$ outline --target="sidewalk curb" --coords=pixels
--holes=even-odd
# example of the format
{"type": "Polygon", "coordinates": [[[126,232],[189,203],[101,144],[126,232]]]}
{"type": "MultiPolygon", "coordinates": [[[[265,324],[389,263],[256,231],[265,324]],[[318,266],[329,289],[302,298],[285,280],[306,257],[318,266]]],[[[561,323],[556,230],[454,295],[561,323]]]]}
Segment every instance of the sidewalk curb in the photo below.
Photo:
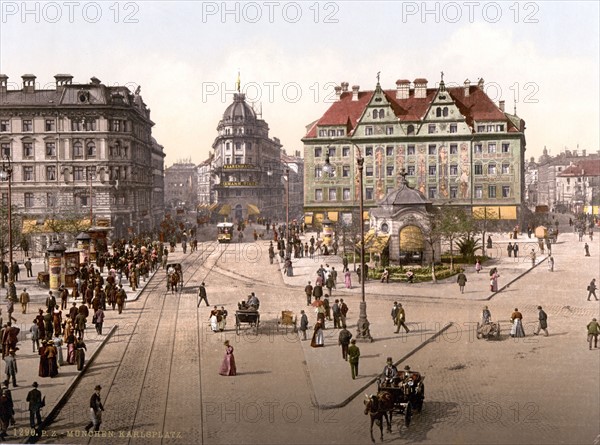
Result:
{"type": "Polygon", "coordinates": [[[548,257],[545,257],[536,264],[521,274],[516,277],[497,291],[493,293],[488,297],[481,300],[479,301],[489,301],[498,294],[509,287],[510,285],[526,275],[541,264],[542,263],[547,260],[548,257]]]}
{"type": "MultiPolygon", "coordinates": [[[[53,422],[55,418],[66,403],[74,390],[76,385],[101,351],[107,342],[118,329],[119,325],[115,324],[91,356],[86,362],[83,368],[72,381],[59,398],[50,412],[43,420],[39,430],[43,430],[53,422]]],[[[30,436],[25,443],[36,443],[39,437],[37,436],[30,436]]]]}
{"type": "MultiPolygon", "coordinates": [[[[340,403],[332,405],[321,405],[317,404],[316,408],[326,410],[342,408],[349,404],[354,399],[362,393],[379,379],[379,375],[370,380],[358,390],[356,391],[340,403]]],[[[428,344],[434,341],[438,337],[455,324],[450,322],[431,337],[406,354],[393,365],[398,365],[400,364],[422,349],[428,344]]]]}

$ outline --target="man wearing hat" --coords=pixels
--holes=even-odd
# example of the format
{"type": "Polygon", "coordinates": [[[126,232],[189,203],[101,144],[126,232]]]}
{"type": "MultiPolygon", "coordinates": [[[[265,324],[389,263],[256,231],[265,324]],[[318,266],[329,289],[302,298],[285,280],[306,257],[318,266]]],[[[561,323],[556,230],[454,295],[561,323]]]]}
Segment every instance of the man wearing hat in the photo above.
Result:
{"type": "Polygon", "coordinates": [[[600,333],[600,324],[598,323],[596,318],[593,318],[591,322],[587,325],[588,335],[589,348],[591,351],[592,347],[592,341],[594,344],[594,348],[598,348],[598,336],[600,333]]]}
{"type": "Polygon", "coordinates": [[[355,379],[358,375],[358,368],[360,353],[360,349],[356,345],[356,340],[352,338],[351,343],[348,349],[348,360],[351,367],[351,371],[352,379],[355,379]]]}
{"type": "Polygon", "coordinates": [[[548,336],[547,323],[547,315],[540,305],[537,308],[539,311],[538,319],[539,321],[537,329],[534,331],[534,335],[538,335],[541,329],[545,332],[545,336],[548,336]]]}
{"type": "Polygon", "coordinates": [[[313,292],[313,286],[311,285],[311,281],[308,281],[308,283],[305,287],[305,292],[307,300],[307,306],[310,306],[311,304],[311,300],[313,292]]]}
{"type": "Polygon", "coordinates": [[[56,299],[54,296],[52,291],[49,291],[49,295],[46,299],[46,301],[45,303],[49,313],[51,313],[53,312],[55,307],[56,307],[56,299]]]}
{"type": "Polygon", "coordinates": [[[42,423],[40,411],[44,404],[42,399],[42,395],[38,389],[38,383],[34,381],[33,385],[33,389],[29,391],[27,395],[26,400],[29,404],[30,420],[30,427],[34,430],[37,420],[37,428],[39,429],[42,423]]]}
{"type": "Polygon", "coordinates": [[[393,361],[392,357],[388,357],[386,362],[387,362],[382,373],[382,376],[384,380],[384,384],[388,385],[392,385],[398,376],[398,372],[397,367],[393,365],[393,361]]]}
{"type": "Polygon", "coordinates": [[[4,358],[5,364],[5,368],[6,380],[8,383],[12,377],[13,387],[17,387],[16,378],[16,373],[18,372],[17,363],[15,355],[15,349],[11,347],[8,355],[4,358]]]}
{"type": "Polygon", "coordinates": [[[204,300],[206,304],[207,308],[209,305],[207,298],[207,295],[204,282],[203,281],[199,287],[199,289],[198,293],[199,299],[197,307],[200,307],[201,302],[204,300]]]}
{"type": "Polygon", "coordinates": [[[29,294],[26,290],[26,288],[25,287],[20,295],[20,302],[22,306],[22,313],[26,315],[27,308],[28,302],[29,304],[30,298],[29,294]]]}
{"type": "Polygon", "coordinates": [[[398,303],[398,309],[396,315],[396,325],[397,327],[395,333],[399,333],[400,327],[403,327],[405,329],[406,333],[410,332],[409,328],[406,326],[405,321],[405,311],[401,303],[398,303]]]}
{"type": "Polygon", "coordinates": [[[90,397],[90,422],[85,428],[86,431],[89,431],[92,426],[94,427],[94,431],[98,431],[101,423],[102,423],[102,413],[104,410],[102,403],[101,404],[100,392],[102,388],[100,385],[96,385],[94,394],[90,397]]]}

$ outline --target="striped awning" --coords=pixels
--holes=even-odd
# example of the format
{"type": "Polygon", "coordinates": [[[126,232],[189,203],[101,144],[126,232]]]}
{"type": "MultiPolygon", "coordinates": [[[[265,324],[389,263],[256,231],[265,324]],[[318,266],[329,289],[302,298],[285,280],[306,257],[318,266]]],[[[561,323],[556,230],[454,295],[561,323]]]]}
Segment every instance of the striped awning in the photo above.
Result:
{"type": "Polygon", "coordinates": [[[390,239],[390,234],[376,234],[374,229],[370,229],[365,235],[365,251],[371,253],[376,253],[381,254],[382,252],[388,244],[390,239]]]}
{"type": "Polygon", "coordinates": [[[247,204],[248,214],[249,215],[257,215],[261,213],[259,208],[256,205],[252,204],[247,204]]]}
{"type": "Polygon", "coordinates": [[[212,204],[207,208],[211,211],[215,211],[218,208],[220,204],[218,203],[214,203],[212,204]]]}
{"type": "Polygon", "coordinates": [[[401,229],[399,238],[400,242],[400,246],[399,250],[402,252],[420,252],[424,250],[424,241],[423,234],[420,228],[416,226],[410,225],[401,229]]]}

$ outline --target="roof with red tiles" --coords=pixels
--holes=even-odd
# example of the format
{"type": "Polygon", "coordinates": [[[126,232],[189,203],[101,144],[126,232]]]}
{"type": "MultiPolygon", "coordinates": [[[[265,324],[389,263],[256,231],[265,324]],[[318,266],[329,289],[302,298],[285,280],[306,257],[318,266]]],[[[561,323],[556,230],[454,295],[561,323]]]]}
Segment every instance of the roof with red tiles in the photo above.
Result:
{"type": "Polygon", "coordinates": [[[584,160],[578,161],[577,165],[572,165],[564,169],[558,176],[563,177],[593,176],[600,176],[600,159],[595,159],[593,160],[584,160]]]}
{"type": "MultiPolygon", "coordinates": [[[[466,119],[468,126],[478,121],[501,121],[506,123],[508,132],[517,132],[518,130],[514,125],[490,98],[485,93],[479,86],[469,86],[469,95],[465,96],[464,87],[445,88],[455,102],[461,113],[466,119]]],[[[314,138],[317,134],[317,126],[346,126],[349,134],[353,131],[375,92],[371,90],[358,92],[358,100],[352,100],[353,92],[343,92],[337,101],[333,103],[325,113],[309,129],[305,137],[314,138]]],[[[390,103],[392,109],[400,121],[412,121],[417,122],[423,119],[433,100],[438,90],[437,88],[428,88],[424,98],[416,98],[414,89],[410,89],[408,99],[396,99],[397,90],[384,90],[384,94],[390,103]]]]}

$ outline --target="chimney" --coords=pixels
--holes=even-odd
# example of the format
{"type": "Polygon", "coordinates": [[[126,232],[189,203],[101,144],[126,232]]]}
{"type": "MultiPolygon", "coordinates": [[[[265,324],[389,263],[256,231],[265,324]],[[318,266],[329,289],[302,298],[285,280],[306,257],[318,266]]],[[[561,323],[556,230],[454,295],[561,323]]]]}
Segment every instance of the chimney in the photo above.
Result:
{"type": "Polygon", "coordinates": [[[25,74],[22,76],[23,84],[23,92],[26,93],[31,93],[35,91],[35,82],[36,76],[32,74],[25,74]]]}
{"type": "Polygon", "coordinates": [[[477,85],[479,89],[483,90],[484,86],[484,79],[482,78],[480,78],[477,85]]]}
{"type": "Polygon", "coordinates": [[[335,92],[336,100],[339,101],[341,96],[342,88],[341,86],[335,86],[334,88],[335,92]]]}
{"type": "Polygon", "coordinates": [[[405,79],[401,79],[396,81],[397,90],[396,97],[398,99],[409,99],[410,81],[405,79]]]}
{"type": "Polygon", "coordinates": [[[359,88],[361,88],[357,85],[353,85],[352,88],[352,101],[358,101],[359,92],[359,88]]]}
{"type": "Polygon", "coordinates": [[[418,78],[414,80],[414,87],[415,91],[414,96],[416,98],[425,98],[427,94],[427,79],[422,78],[418,78]]]}
{"type": "Polygon", "coordinates": [[[505,102],[506,101],[502,100],[500,101],[499,102],[499,107],[502,112],[505,112],[505,102]]]}
{"type": "Polygon", "coordinates": [[[467,78],[464,82],[464,97],[469,97],[470,93],[470,80],[468,79],[467,78]]]}
{"type": "Polygon", "coordinates": [[[341,83],[342,92],[348,92],[349,83],[345,81],[341,83]]]}
{"type": "Polygon", "coordinates": [[[97,78],[95,76],[90,79],[91,80],[91,84],[94,85],[100,85],[101,81],[97,78]]]}
{"type": "Polygon", "coordinates": [[[4,75],[5,74],[0,74],[0,93],[6,93],[7,91],[7,86],[8,76],[4,75]]]}
{"type": "Polygon", "coordinates": [[[73,76],[72,76],[68,74],[57,74],[53,77],[55,78],[56,86],[56,90],[58,91],[62,91],[66,85],[70,85],[72,82],[73,76]]]}

